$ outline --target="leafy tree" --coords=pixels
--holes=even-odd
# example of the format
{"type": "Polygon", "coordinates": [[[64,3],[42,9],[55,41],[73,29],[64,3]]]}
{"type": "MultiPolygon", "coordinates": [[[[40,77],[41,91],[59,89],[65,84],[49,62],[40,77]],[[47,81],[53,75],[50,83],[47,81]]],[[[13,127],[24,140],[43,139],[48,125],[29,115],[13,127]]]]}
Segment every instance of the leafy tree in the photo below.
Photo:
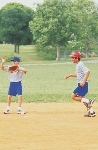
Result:
{"type": "Polygon", "coordinates": [[[2,40],[15,45],[15,49],[14,52],[16,52],[18,46],[18,54],[19,52],[19,45],[22,45],[31,44],[32,40],[32,34],[29,28],[29,23],[33,18],[34,11],[30,8],[23,5],[19,3],[9,3],[5,5],[0,11],[0,29],[1,29],[0,31],[2,39],[2,40]]]}
{"type": "Polygon", "coordinates": [[[79,18],[78,18],[76,13],[73,9],[73,2],[70,0],[45,0],[43,4],[41,5],[38,4],[36,10],[36,11],[34,15],[34,20],[30,22],[30,28],[37,43],[39,43],[44,46],[49,45],[57,46],[57,59],[60,60],[60,48],[62,45],[66,45],[70,38],[73,33],[76,34],[78,34],[77,33],[79,26],[78,27],[79,22],[79,18]]]}
{"type": "Polygon", "coordinates": [[[98,35],[98,8],[94,3],[94,2],[87,0],[75,0],[74,3],[74,7],[78,13],[79,17],[80,15],[81,20],[79,26],[80,24],[80,28],[79,33],[80,34],[77,38],[77,40],[79,40],[83,42],[84,44],[85,42],[86,56],[87,58],[88,56],[88,52],[89,52],[88,48],[89,44],[95,40],[98,36],[97,33],[98,35]]]}

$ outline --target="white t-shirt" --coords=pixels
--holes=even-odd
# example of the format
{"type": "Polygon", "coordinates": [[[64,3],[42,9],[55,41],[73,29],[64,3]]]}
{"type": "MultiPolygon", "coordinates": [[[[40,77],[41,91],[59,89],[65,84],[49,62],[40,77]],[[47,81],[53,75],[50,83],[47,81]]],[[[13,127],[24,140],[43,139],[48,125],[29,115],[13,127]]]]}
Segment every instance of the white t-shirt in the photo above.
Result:
{"type": "MultiPolygon", "coordinates": [[[[9,67],[7,66],[8,67],[4,67],[4,71],[8,72],[8,77],[11,83],[12,82],[17,82],[22,81],[22,75],[25,73],[21,71],[12,72],[14,73],[9,73],[8,70],[9,67]]],[[[23,67],[19,67],[21,69],[25,69],[23,67]]]]}
{"type": "Polygon", "coordinates": [[[89,71],[91,71],[83,64],[84,63],[80,61],[76,66],[76,70],[77,78],[78,83],[82,82],[86,73],[89,71]]]}

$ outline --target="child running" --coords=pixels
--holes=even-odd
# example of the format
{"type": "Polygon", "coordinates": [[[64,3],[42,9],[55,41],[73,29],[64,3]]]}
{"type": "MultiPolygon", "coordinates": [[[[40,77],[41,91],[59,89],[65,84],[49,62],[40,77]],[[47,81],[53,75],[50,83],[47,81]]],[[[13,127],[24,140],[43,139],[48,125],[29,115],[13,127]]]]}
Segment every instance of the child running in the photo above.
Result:
{"type": "Polygon", "coordinates": [[[65,76],[65,79],[68,79],[70,77],[77,77],[78,86],[76,88],[73,92],[73,93],[71,97],[72,99],[76,101],[83,102],[84,104],[87,108],[88,112],[88,114],[85,114],[84,117],[95,117],[96,115],[92,107],[93,102],[95,101],[91,100],[90,100],[86,98],[85,97],[85,96],[88,92],[88,81],[87,81],[90,74],[90,70],[85,66],[81,60],[81,53],[77,51],[76,51],[74,52],[70,55],[70,56],[72,60],[73,63],[76,63],[76,73],[74,74],[72,74],[65,76]]]}

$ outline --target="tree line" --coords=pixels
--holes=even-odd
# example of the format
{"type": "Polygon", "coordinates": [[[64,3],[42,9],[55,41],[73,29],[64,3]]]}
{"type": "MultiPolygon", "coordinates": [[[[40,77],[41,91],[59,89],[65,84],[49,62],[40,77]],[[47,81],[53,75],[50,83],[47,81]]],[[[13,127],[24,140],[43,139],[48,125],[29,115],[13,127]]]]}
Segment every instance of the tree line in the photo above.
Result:
{"type": "Polygon", "coordinates": [[[60,51],[62,46],[68,49],[77,50],[77,49],[81,51],[85,49],[86,57],[88,57],[89,49],[90,44],[95,43],[98,41],[98,5],[96,5],[93,1],[89,0],[43,0],[45,1],[41,4],[37,4],[36,8],[35,10],[25,6],[19,3],[9,3],[2,7],[0,11],[0,41],[5,41],[5,42],[14,44],[14,52],[18,52],[19,54],[19,45],[36,44],[37,46],[37,43],[40,47],[44,47],[51,46],[57,48],[57,59],[60,60],[60,51]]]}

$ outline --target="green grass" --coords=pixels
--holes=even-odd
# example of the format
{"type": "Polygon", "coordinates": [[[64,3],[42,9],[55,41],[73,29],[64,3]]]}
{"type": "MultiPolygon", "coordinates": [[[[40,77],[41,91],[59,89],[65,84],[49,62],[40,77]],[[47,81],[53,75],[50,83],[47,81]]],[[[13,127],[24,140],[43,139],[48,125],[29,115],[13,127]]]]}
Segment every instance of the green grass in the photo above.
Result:
{"type": "MultiPolygon", "coordinates": [[[[76,72],[75,71],[75,64],[60,64],[56,65],[38,65],[26,66],[22,66],[24,67],[28,70],[27,74],[23,76],[23,82],[22,80],[23,86],[23,101],[26,102],[73,102],[71,99],[71,94],[73,90],[77,85],[76,78],[70,78],[66,80],[64,78],[65,75],[76,72]]],[[[95,101],[97,101],[98,91],[98,78],[97,80],[98,73],[96,72],[97,68],[97,66],[96,64],[88,63],[90,64],[86,64],[90,69],[91,70],[91,74],[89,78],[89,92],[87,95],[88,98],[95,99],[95,101]]],[[[7,93],[9,82],[7,78],[7,73],[3,71],[1,71],[0,74],[0,78],[1,82],[0,87],[0,101],[2,102],[6,102],[7,97],[7,93]]],[[[13,101],[17,101],[17,96],[15,97],[13,97],[13,101]]]]}
{"type": "MultiPolygon", "coordinates": [[[[20,52],[21,53],[17,55],[22,58],[23,61],[20,64],[20,66],[22,66],[28,70],[26,71],[28,71],[26,75],[23,75],[23,82],[22,80],[23,86],[23,102],[46,102],[44,103],[51,102],[73,102],[73,100],[71,100],[71,95],[74,89],[77,85],[77,81],[76,78],[70,78],[66,80],[65,81],[64,76],[71,73],[75,73],[75,64],[69,63],[69,64],[64,61],[56,62],[58,61],[39,61],[31,57],[29,55],[34,53],[33,46],[21,46],[20,52]],[[30,59],[29,61],[28,58],[25,58],[29,56],[30,59]],[[29,64],[30,62],[30,66],[29,64]]],[[[85,62],[86,66],[91,70],[91,73],[89,79],[89,93],[87,94],[87,98],[94,99],[97,103],[98,91],[98,71],[97,73],[98,67],[98,63],[89,63],[85,62]]],[[[7,94],[9,83],[8,76],[7,78],[7,73],[1,70],[0,73],[0,82],[1,80],[0,87],[0,102],[7,102],[7,94]]],[[[0,46],[0,53],[1,59],[5,54],[8,58],[13,50],[12,45],[8,45],[8,49],[1,45],[0,46]]],[[[13,102],[17,102],[17,96],[12,98],[13,102]]],[[[7,65],[10,63],[6,63],[7,65]]],[[[85,60],[84,58],[83,61],[85,60]]]]}
{"type": "MultiPolygon", "coordinates": [[[[51,61],[44,61],[40,60],[37,56],[37,53],[35,51],[35,46],[31,45],[22,46],[18,47],[20,48],[20,52],[19,54],[15,53],[14,52],[14,45],[8,44],[0,44],[0,59],[5,56],[6,58],[10,58],[11,57],[16,56],[21,58],[21,64],[30,63],[37,64],[35,63],[39,64],[43,64],[46,63],[44,64],[48,63],[46,64],[57,63],[57,64],[60,63],[71,62],[71,60],[68,55],[65,60],[61,60],[60,62],[55,60],[51,61]]],[[[93,58],[89,57],[91,58],[83,58],[82,60],[86,61],[87,60],[95,60],[98,58],[94,57],[93,58]]]]}
{"type": "Polygon", "coordinates": [[[20,49],[20,53],[18,54],[19,53],[14,53],[14,45],[8,44],[0,44],[0,58],[4,57],[9,58],[12,56],[12,57],[15,56],[20,57],[22,62],[25,62],[23,63],[27,62],[31,63],[32,61],[33,59],[33,61],[38,59],[37,56],[37,54],[35,52],[35,47],[31,45],[24,46],[20,46],[19,49],[20,49]]]}

